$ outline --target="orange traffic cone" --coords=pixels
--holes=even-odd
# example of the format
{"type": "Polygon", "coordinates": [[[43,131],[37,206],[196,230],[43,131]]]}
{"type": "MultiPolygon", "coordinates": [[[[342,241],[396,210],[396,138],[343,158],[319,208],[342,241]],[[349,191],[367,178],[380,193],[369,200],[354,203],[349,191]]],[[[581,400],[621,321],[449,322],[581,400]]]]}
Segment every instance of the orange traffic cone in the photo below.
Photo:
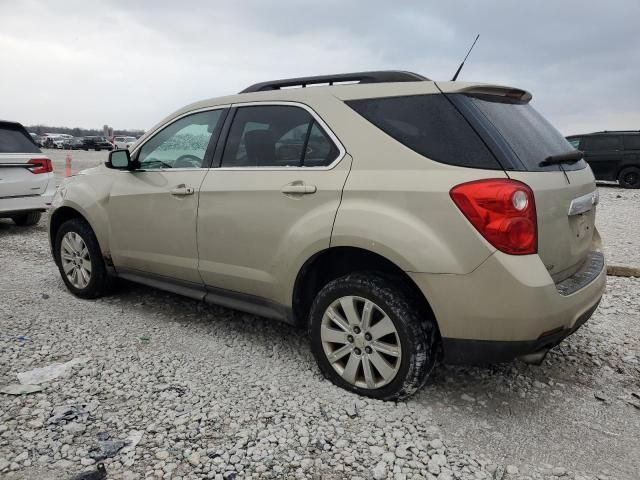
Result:
{"type": "Polygon", "coordinates": [[[71,167],[72,157],[70,152],[68,152],[65,159],[65,177],[69,177],[72,176],[72,169],[71,167]]]}

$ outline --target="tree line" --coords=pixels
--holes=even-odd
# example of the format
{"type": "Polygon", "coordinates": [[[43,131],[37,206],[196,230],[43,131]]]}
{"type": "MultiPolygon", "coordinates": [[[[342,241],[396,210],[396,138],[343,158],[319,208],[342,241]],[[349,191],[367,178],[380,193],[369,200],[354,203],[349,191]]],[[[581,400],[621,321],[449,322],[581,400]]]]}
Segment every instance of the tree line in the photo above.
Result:
{"type": "MultiPolygon", "coordinates": [[[[63,127],[55,127],[43,125],[36,125],[34,126],[24,126],[29,132],[41,135],[45,133],[51,133],[68,134],[75,137],[92,136],[103,136],[103,129],[88,129],[76,127],[75,128],[63,127]]],[[[114,136],[132,136],[137,137],[141,136],[144,132],[143,130],[130,130],[114,129],[114,136]]]]}

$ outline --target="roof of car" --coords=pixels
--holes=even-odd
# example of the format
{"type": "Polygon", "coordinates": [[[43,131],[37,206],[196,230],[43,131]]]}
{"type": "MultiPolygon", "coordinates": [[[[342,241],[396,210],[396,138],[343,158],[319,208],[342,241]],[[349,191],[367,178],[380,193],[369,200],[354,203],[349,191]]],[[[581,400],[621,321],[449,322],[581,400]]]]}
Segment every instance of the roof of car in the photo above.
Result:
{"type": "Polygon", "coordinates": [[[582,134],[575,134],[567,136],[566,138],[582,137],[594,135],[609,135],[613,134],[620,135],[640,135],[640,130],[613,130],[609,131],[605,130],[606,131],[601,131],[582,134]]]}
{"type": "Polygon", "coordinates": [[[145,133],[139,140],[143,140],[169,121],[187,113],[209,108],[256,102],[296,102],[306,104],[313,104],[329,97],[343,101],[368,98],[419,95],[430,93],[450,93],[461,92],[506,95],[514,92],[521,96],[522,101],[528,101],[532,98],[529,92],[515,88],[474,82],[434,81],[416,73],[401,71],[377,71],[306,77],[260,82],[244,89],[241,93],[202,100],[188,105],[170,114],[145,133]]]}

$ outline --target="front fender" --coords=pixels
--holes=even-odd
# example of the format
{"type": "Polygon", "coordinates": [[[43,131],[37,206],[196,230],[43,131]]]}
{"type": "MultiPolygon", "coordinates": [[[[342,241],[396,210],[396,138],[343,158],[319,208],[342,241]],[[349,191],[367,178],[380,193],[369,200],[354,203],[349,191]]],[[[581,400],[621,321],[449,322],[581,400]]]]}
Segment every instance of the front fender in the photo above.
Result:
{"type": "MultiPolygon", "coordinates": [[[[108,219],[106,207],[109,197],[113,180],[109,172],[94,172],[105,167],[98,167],[86,173],[67,178],[60,186],[53,199],[49,214],[49,230],[53,218],[64,208],[70,208],[78,212],[88,222],[96,236],[104,257],[108,256],[110,251],[109,246],[108,219]]],[[[53,241],[53,233],[50,229],[50,241],[53,241]]]]}

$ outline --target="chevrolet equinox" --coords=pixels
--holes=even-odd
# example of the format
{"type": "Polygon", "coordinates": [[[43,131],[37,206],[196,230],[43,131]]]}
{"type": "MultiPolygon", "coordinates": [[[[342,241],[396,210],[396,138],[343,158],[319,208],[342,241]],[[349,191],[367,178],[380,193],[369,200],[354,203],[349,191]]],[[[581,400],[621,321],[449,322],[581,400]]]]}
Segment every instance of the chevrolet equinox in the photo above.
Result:
{"type": "Polygon", "coordinates": [[[517,88],[473,83],[432,81],[412,72],[382,71],[280,80],[256,84],[235,95],[207,100],[184,107],[155,126],[128,150],[112,151],[106,163],[66,179],[55,196],[48,223],[53,256],[68,289],[79,298],[95,298],[105,293],[112,279],[119,277],[201,300],[300,325],[308,331],[313,352],[322,373],[340,387],[375,398],[394,399],[408,396],[424,384],[438,358],[451,362],[541,361],[547,351],[581,326],[593,313],[605,289],[606,269],[594,220],[598,195],[591,169],[561,134],[530,105],[531,94],[517,88]]]}

